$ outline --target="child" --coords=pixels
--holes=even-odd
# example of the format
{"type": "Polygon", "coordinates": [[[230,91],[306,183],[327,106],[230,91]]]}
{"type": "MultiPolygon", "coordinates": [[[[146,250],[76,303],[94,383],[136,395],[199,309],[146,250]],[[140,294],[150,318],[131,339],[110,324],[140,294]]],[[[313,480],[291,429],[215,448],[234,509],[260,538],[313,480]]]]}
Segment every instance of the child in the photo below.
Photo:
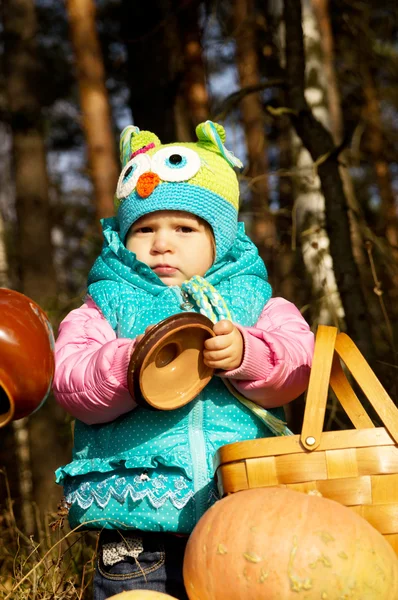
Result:
{"type": "Polygon", "coordinates": [[[300,395],[307,386],[313,349],[313,335],[296,307],[282,298],[272,298],[264,264],[237,219],[239,198],[238,181],[233,168],[242,165],[224,146],[225,134],[222,126],[208,121],[197,127],[198,143],[162,145],[154,134],[129,126],[121,134],[121,158],[123,167],[117,187],[118,217],[103,220],[104,246],[88,277],[88,294],[82,307],[72,311],[61,323],[56,348],[56,370],[53,389],[58,402],[76,419],[73,462],[57,470],[57,482],[64,485],[71,525],[101,530],[94,586],[94,600],[102,600],[122,591],[142,588],[165,592],[180,599],[187,598],[182,581],[182,563],[187,537],[201,516],[217,498],[212,460],[218,448],[227,443],[270,436],[284,431],[282,406],[300,395]],[[127,369],[134,346],[147,328],[169,316],[186,310],[205,313],[213,318],[215,337],[207,340],[203,360],[218,371],[195,400],[174,411],[154,411],[136,406],[127,389],[127,369]]]}

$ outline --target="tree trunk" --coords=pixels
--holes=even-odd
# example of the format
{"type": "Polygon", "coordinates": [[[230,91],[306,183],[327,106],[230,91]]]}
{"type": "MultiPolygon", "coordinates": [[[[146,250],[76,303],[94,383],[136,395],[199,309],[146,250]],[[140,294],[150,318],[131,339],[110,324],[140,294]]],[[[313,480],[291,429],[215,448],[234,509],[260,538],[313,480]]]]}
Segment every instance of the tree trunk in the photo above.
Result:
{"type": "Polygon", "coordinates": [[[45,305],[55,297],[57,292],[51,238],[51,226],[45,146],[43,137],[40,101],[38,94],[38,89],[42,80],[42,74],[36,51],[36,21],[33,0],[5,0],[3,4],[6,84],[13,142],[18,233],[19,267],[22,291],[40,304],[45,305]]]}
{"type": "Polygon", "coordinates": [[[332,29],[329,14],[329,0],[311,0],[320,36],[320,43],[322,50],[322,61],[327,89],[327,99],[329,111],[329,116],[332,136],[336,145],[342,142],[343,136],[343,123],[341,111],[341,101],[334,64],[335,53],[334,52],[334,43],[332,29]]]}
{"type": "Polygon", "coordinates": [[[0,172],[0,179],[2,182],[2,188],[0,191],[0,287],[10,287],[9,269],[7,252],[6,235],[5,220],[4,216],[3,205],[8,207],[10,202],[10,195],[13,190],[11,188],[11,173],[8,148],[10,136],[6,129],[4,122],[0,127],[0,142],[2,149],[0,172]]]}
{"type": "MultiPolygon", "coordinates": [[[[311,0],[320,35],[320,43],[322,51],[322,63],[325,75],[331,134],[336,145],[341,144],[343,140],[344,128],[340,94],[334,65],[335,59],[334,41],[329,12],[329,0],[311,0]]],[[[348,204],[350,209],[349,215],[351,230],[351,237],[353,248],[353,253],[360,272],[362,281],[368,280],[368,263],[364,249],[364,229],[367,229],[364,216],[355,194],[354,186],[348,168],[349,158],[344,148],[340,154],[341,164],[339,170],[348,204]]]]}
{"type": "Polygon", "coordinates": [[[156,0],[144,3],[122,0],[122,24],[123,38],[127,48],[128,58],[128,81],[130,92],[130,104],[134,122],[139,128],[155,132],[163,143],[175,142],[181,135],[189,136],[189,128],[182,101],[176,101],[180,93],[183,79],[183,55],[176,12],[180,10],[179,5],[168,0],[156,0]],[[179,128],[177,132],[177,120],[179,120],[179,128]]]}
{"type": "Polygon", "coordinates": [[[59,406],[51,394],[44,405],[36,412],[28,418],[30,445],[33,496],[35,503],[39,508],[42,516],[54,511],[63,493],[62,488],[55,483],[54,473],[57,468],[70,462],[72,450],[72,440],[69,419],[65,413],[64,409],[59,406]]]}
{"type": "MultiPolygon", "coordinates": [[[[242,99],[240,105],[247,146],[249,167],[246,173],[250,180],[251,208],[251,236],[267,264],[271,261],[272,251],[277,245],[277,238],[274,218],[269,208],[268,163],[263,109],[261,99],[258,93],[245,94],[242,99]]],[[[254,21],[253,17],[254,5],[253,0],[236,0],[234,8],[234,21],[236,45],[237,66],[239,75],[240,87],[257,86],[260,82],[257,53],[256,51],[254,21]]]]}
{"type": "Polygon", "coordinates": [[[182,35],[182,40],[184,60],[184,74],[183,91],[188,110],[192,127],[194,129],[196,125],[207,120],[210,112],[209,105],[209,99],[206,84],[206,78],[202,52],[201,37],[201,33],[199,27],[199,8],[200,2],[194,0],[179,14],[179,29],[182,35]]]}
{"type": "MultiPolygon", "coordinates": [[[[365,240],[374,238],[367,224],[361,207],[357,199],[348,167],[350,158],[346,150],[342,150],[340,157],[341,163],[339,167],[340,174],[343,184],[345,195],[350,209],[348,213],[351,229],[351,238],[354,257],[359,270],[368,308],[374,322],[378,324],[384,318],[380,311],[380,305],[378,296],[373,291],[375,283],[371,274],[365,248],[365,240]]],[[[341,105],[341,101],[334,64],[335,60],[335,54],[333,34],[330,20],[329,7],[329,0],[311,0],[319,27],[324,69],[327,85],[329,112],[331,119],[331,134],[336,145],[342,143],[344,126],[341,105]]],[[[385,331],[378,326],[373,331],[373,337],[376,343],[380,336],[385,337],[385,331]]]]}
{"type": "Polygon", "coordinates": [[[294,188],[291,175],[292,158],[291,127],[290,120],[286,117],[282,117],[279,123],[278,147],[279,151],[279,212],[276,219],[279,241],[278,251],[274,267],[274,274],[273,288],[275,296],[281,296],[296,304],[300,310],[307,306],[305,314],[308,321],[313,322],[311,307],[311,287],[307,270],[304,263],[301,245],[297,248],[292,242],[292,236],[295,236],[295,224],[293,220],[294,204],[294,188]]]}
{"type": "MultiPolygon", "coordinates": [[[[0,503],[1,511],[6,510],[8,500],[12,499],[14,503],[14,515],[17,521],[22,527],[24,532],[33,533],[34,516],[32,502],[32,498],[29,447],[26,419],[14,422],[0,432],[0,503]],[[7,497],[10,492],[11,499],[7,497]],[[18,465],[17,470],[14,465],[18,465]]],[[[0,198],[0,287],[11,288],[7,252],[6,235],[2,207],[4,198],[0,198]]],[[[8,203],[7,208],[10,209],[9,201],[14,200],[10,182],[11,169],[8,160],[8,134],[5,127],[1,127],[1,145],[7,155],[0,166],[1,172],[2,188],[0,194],[5,196],[4,200],[8,203]]]]}
{"type": "MultiPolygon", "coordinates": [[[[344,314],[330,254],[330,241],[325,226],[325,200],[321,187],[321,183],[314,167],[313,159],[298,135],[292,134],[292,150],[296,172],[293,180],[295,189],[295,202],[294,211],[297,236],[301,246],[303,259],[311,284],[312,294],[311,309],[313,325],[324,324],[331,324],[344,329],[344,314]]],[[[326,98],[326,87],[320,49],[320,36],[309,1],[305,0],[303,11],[303,24],[305,44],[306,63],[305,68],[306,88],[305,92],[309,108],[325,127],[330,127],[330,120],[326,98]]]]}
{"type": "MultiPolygon", "coordinates": [[[[21,279],[21,291],[45,308],[53,301],[57,291],[51,239],[51,225],[45,147],[42,130],[41,107],[39,93],[45,79],[36,51],[36,18],[33,0],[6,0],[2,3],[5,51],[4,57],[13,146],[17,224],[18,232],[19,268],[21,279]]],[[[53,466],[58,452],[65,452],[67,445],[60,443],[59,432],[64,416],[60,417],[54,402],[48,401],[46,406],[29,419],[18,424],[13,430],[19,471],[24,472],[24,479],[20,481],[20,493],[29,496],[22,499],[32,507],[32,499],[37,502],[48,501],[54,488],[53,466]],[[34,425],[41,422],[40,434],[34,425]],[[27,439],[26,424],[29,429],[29,439],[27,439]]],[[[24,512],[25,519],[29,520],[29,512],[24,512]]]]}
{"type": "Polygon", "coordinates": [[[82,124],[85,132],[91,178],[94,189],[96,210],[98,218],[108,217],[114,215],[114,206],[113,201],[120,169],[117,159],[108,95],[105,83],[105,74],[100,46],[97,34],[95,20],[95,5],[94,0],[67,0],[67,6],[69,18],[71,38],[76,60],[77,76],[79,84],[82,115],[82,124]]]}
{"type": "Polygon", "coordinates": [[[286,62],[287,92],[290,109],[294,110],[292,120],[298,134],[315,162],[319,161],[318,172],[325,201],[326,227],[330,241],[330,250],[338,288],[344,309],[348,334],[355,340],[368,358],[373,357],[373,348],[366,304],[360,282],[359,272],[353,256],[351,243],[347,204],[340,175],[337,157],[333,155],[334,147],[332,137],[322,124],[312,114],[304,95],[304,75],[305,69],[301,3],[297,0],[284,0],[284,18],[286,30],[286,62]]]}
{"type": "Polygon", "coordinates": [[[364,111],[364,115],[367,125],[368,144],[373,162],[376,178],[381,200],[381,204],[382,224],[385,235],[392,248],[393,255],[398,265],[398,222],[396,200],[392,187],[389,165],[383,156],[384,139],[379,100],[374,80],[371,72],[369,66],[366,61],[361,61],[360,66],[363,84],[363,88],[366,105],[364,111]]]}
{"type": "Polygon", "coordinates": [[[6,250],[4,220],[0,211],[0,287],[9,287],[8,278],[8,264],[6,250]]]}

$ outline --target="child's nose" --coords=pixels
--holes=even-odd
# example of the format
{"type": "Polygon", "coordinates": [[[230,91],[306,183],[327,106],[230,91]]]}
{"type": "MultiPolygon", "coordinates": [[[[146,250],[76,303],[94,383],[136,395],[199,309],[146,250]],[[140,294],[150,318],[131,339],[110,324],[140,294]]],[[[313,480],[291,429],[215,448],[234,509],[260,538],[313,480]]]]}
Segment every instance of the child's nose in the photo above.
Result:
{"type": "Polygon", "coordinates": [[[170,239],[166,232],[157,232],[153,239],[152,250],[155,253],[164,253],[172,250],[172,244],[170,239]]]}
{"type": "Polygon", "coordinates": [[[139,178],[137,182],[136,190],[138,194],[141,198],[147,198],[153,191],[160,182],[160,178],[156,173],[150,172],[144,172],[139,178]]]}

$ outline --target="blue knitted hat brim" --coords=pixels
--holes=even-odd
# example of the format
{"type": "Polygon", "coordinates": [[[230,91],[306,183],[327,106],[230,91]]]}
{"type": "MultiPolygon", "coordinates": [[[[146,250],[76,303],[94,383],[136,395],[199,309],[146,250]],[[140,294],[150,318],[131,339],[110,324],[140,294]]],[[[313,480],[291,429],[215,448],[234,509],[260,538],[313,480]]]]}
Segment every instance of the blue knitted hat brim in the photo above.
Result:
{"type": "Polygon", "coordinates": [[[128,231],[133,223],[143,216],[157,211],[168,210],[186,211],[203,219],[212,227],[216,244],[216,261],[226,254],[233,244],[237,233],[237,212],[232,204],[219,195],[204,188],[184,182],[170,184],[163,182],[154,189],[149,197],[141,198],[135,191],[127,198],[121,202],[118,213],[118,218],[120,226],[120,239],[124,243],[128,231]]]}

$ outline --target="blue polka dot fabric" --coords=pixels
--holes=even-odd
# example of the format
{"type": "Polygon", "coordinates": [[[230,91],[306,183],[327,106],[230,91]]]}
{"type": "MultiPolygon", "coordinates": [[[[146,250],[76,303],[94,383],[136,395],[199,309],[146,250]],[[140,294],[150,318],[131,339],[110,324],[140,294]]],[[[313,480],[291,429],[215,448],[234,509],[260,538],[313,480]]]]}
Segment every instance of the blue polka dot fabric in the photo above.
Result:
{"type": "MultiPolygon", "coordinates": [[[[201,516],[217,498],[214,476],[213,457],[220,446],[237,441],[266,437],[273,435],[263,423],[234,397],[219,378],[214,377],[197,398],[187,405],[174,411],[153,411],[139,407],[110,423],[89,426],[76,421],[72,462],[57,470],[57,482],[64,485],[67,502],[72,503],[69,515],[71,526],[83,525],[89,528],[113,528],[190,533],[201,516]]],[[[118,337],[134,338],[145,331],[146,327],[183,310],[184,299],[178,286],[168,287],[143,263],[120,242],[116,219],[105,219],[103,225],[105,242],[101,255],[96,261],[89,275],[88,293],[108,320],[118,337]]],[[[266,269],[254,245],[246,235],[243,224],[239,223],[235,243],[220,261],[216,261],[204,278],[220,293],[226,302],[233,321],[245,326],[254,326],[271,295],[266,269]]],[[[269,411],[283,420],[283,408],[269,411]]]]}

